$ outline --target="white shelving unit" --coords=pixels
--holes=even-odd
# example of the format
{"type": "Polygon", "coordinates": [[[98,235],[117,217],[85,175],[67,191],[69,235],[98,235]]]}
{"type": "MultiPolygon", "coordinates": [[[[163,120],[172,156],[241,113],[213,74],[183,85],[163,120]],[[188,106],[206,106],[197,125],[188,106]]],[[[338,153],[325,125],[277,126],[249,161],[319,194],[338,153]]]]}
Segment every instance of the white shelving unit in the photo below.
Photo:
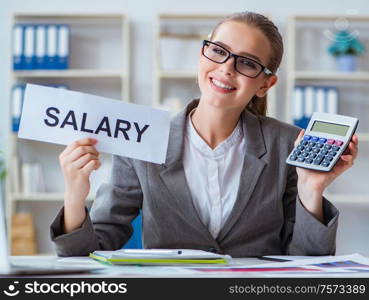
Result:
{"type": "Polygon", "coordinates": [[[350,202],[359,205],[367,205],[369,201],[369,193],[367,189],[367,176],[369,172],[368,154],[369,140],[369,120],[367,116],[369,112],[369,102],[367,101],[369,77],[369,36],[368,32],[369,26],[369,16],[341,15],[296,15],[290,17],[288,24],[287,67],[287,93],[286,116],[288,122],[292,123],[292,113],[293,89],[296,84],[308,84],[322,86],[334,86],[338,88],[339,94],[339,113],[357,116],[361,120],[357,131],[360,143],[360,152],[355,166],[343,174],[327,189],[327,197],[336,203],[350,202]],[[336,71],[334,59],[328,52],[328,47],[331,42],[329,38],[336,30],[337,23],[341,20],[346,21],[349,25],[348,30],[359,30],[359,40],[366,45],[366,53],[360,59],[359,70],[355,72],[344,72],[336,71]]]}
{"type": "MultiPolygon", "coordinates": [[[[66,84],[70,89],[124,101],[129,101],[129,74],[130,48],[129,25],[127,17],[121,14],[31,14],[17,14],[13,16],[13,23],[69,24],[71,29],[69,69],[65,70],[42,70],[10,71],[10,90],[15,83],[56,84],[66,84]]],[[[36,162],[41,165],[45,181],[45,192],[29,194],[13,190],[12,174],[15,170],[9,169],[6,185],[6,191],[8,225],[10,225],[10,217],[13,212],[24,211],[33,213],[37,232],[39,253],[53,253],[53,247],[49,239],[49,225],[62,204],[64,187],[62,174],[59,165],[58,157],[65,146],[18,139],[15,133],[9,133],[9,160],[14,156],[18,157],[20,163],[25,162],[36,162]]],[[[101,169],[93,173],[91,192],[87,200],[91,202],[100,183],[107,178],[110,168],[110,155],[101,155],[102,165],[101,169]]],[[[19,169],[18,176],[22,175],[19,169]]]]}
{"type": "MultiPolygon", "coordinates": [[[[154,42],[153,95],[152,106],[168,105],[170,101],[175,101],[182,104],[178,108],[182,107],[189,101],[194,98],[199,97],[200,93],[197,84],[197,66],[202,45],[202,40],[207,39],[216,24],[226,16],[218,14],[159,14],[157,18],[154,34],[154,42]]],[[[271,117],[276,115],[275,89],[273,87],[268,94],[268,113],[271,117]]]]}

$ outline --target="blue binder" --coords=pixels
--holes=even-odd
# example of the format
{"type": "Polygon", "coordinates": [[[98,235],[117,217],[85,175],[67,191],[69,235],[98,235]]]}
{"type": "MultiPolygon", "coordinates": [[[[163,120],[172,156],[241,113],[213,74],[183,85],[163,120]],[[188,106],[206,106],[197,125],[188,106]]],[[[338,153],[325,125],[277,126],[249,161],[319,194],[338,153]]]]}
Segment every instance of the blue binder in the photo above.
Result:
{"type": "Polygon", "coordinates": [[[57,30],[58,28],[57,37],[57,61],[56,68],[59,69],[67,69],[68,67],[69,55],[70,50],[69,49],[70,32],[70,28],[68,25],[62,24],[63,25],[58,25],[57,30]]]}
{"type": "Polygon", "coordinates": [[[13,54],[13,69],[16,70],[22,70],[23,68],[24,54],[24,26],[20,24],[16,24],[13,28],[13,38],[12,36],[13,42],[12,52],[13,54]]]}
{"type": "Polygon", "coordinates": [[[27,70],[31,70],[35,69],[36,65],[36,57],[35,36],[35,26],[30,24],[28,24],[24,26],[24,60],[23,69],[27,70]]]}
{"type": "Polygon", "coordinates": [[[19,129],[20,120],[21,116],[25,86],[26,85],[18,84],[13,87],[11,96],[12,98],[11,104],[11,108],[12,118],[11,117],[12,123],[12,131],[16,133],[19,129]]]}
{"type": "Polygon", "coordinates": [[[45,25],[40,24],[36,26],[36,40],[35,44],[36,50],[36,68],[39,69],[45,69],[46,67],[46,34],[47,34],[45,25]]]}
{"type": "Polygon", "coordinates": [[[45,69],[56,69],[57,61],[57,26],[52,24],[50,24],[46,26],[46,33],[47,31],[46,38],[46,55],[45,59],[46,61],[45,65],[45,69]]]}

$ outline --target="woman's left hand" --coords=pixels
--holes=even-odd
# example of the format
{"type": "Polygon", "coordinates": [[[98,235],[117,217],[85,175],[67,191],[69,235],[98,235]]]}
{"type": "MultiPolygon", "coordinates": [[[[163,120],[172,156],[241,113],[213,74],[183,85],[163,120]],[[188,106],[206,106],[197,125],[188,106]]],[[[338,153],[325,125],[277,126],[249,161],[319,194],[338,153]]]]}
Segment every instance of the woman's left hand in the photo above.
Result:
{"type": "MultiPolygon", "coordinates": [[[[345,171],[353,165],[358,153],[358,136],[354,134],[347,148],[336,163],[332,170],[328,172],[317,171],[313,170],[296,167],[296,169],[298,176],[298,193],[301,200],[305,207],[319,219],[323,219],[322,212],[322,195],[326,187],[345,171]]],[[[304,134],[305,130],[301,130],[301,131],[295,142],[295,147],[300,141],[304,134]]]]}

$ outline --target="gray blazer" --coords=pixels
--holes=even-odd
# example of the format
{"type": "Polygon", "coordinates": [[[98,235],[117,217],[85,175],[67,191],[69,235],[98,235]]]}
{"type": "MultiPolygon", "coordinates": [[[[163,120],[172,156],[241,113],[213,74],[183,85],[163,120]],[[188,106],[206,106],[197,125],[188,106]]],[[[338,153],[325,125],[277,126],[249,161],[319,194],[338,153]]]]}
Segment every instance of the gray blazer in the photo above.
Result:
{"type": "Polygon", "coordinates": [[[215,240],[208,229],[201,221],[192,201],[189,189],[187,185],[182,161],[185,125],[188,113],[198,104],[198,100],[194,100],[172,120],[166,162],[161,165],[113,155],[112,173],[109,182],[101,185],[91,209],[81,227],[70,233],[63,235],[63,207],[51,225],[51,239],[55,243],[57,252],[60,256],[86,255],[95,250],[113,250],[121,248],[132,235],[131,223],[142,208],[143,242],[144,248],[190,248],[229,254],[234,257],[258,256],[275,254],[306,255],[329,255],[335,253],[335,244],[338,216],[338,211],[328,200],[324,199],[324,224],[319,221],[304,208],[297,195],[297,175],[294,167],[287,165],[285,161],[299,132],[298,128],[267,117],[256,116],[245,110],[241,115],[244,134],[246,141],[246,150],[237,198],[231,214],[215,240]]]}

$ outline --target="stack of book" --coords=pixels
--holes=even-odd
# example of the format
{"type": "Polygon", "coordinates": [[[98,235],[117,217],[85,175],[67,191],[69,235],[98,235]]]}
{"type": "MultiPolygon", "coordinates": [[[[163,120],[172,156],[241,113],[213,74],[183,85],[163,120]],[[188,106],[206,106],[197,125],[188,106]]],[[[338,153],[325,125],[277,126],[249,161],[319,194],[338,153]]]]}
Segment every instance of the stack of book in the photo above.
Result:
{"type": "Polygon", "coordinates": [[[36,234],[33,222],[33,216],[29,213],[17,213],[12,216],[11,237],[11,255],[35,255],[37,252],[36,234]]]}

